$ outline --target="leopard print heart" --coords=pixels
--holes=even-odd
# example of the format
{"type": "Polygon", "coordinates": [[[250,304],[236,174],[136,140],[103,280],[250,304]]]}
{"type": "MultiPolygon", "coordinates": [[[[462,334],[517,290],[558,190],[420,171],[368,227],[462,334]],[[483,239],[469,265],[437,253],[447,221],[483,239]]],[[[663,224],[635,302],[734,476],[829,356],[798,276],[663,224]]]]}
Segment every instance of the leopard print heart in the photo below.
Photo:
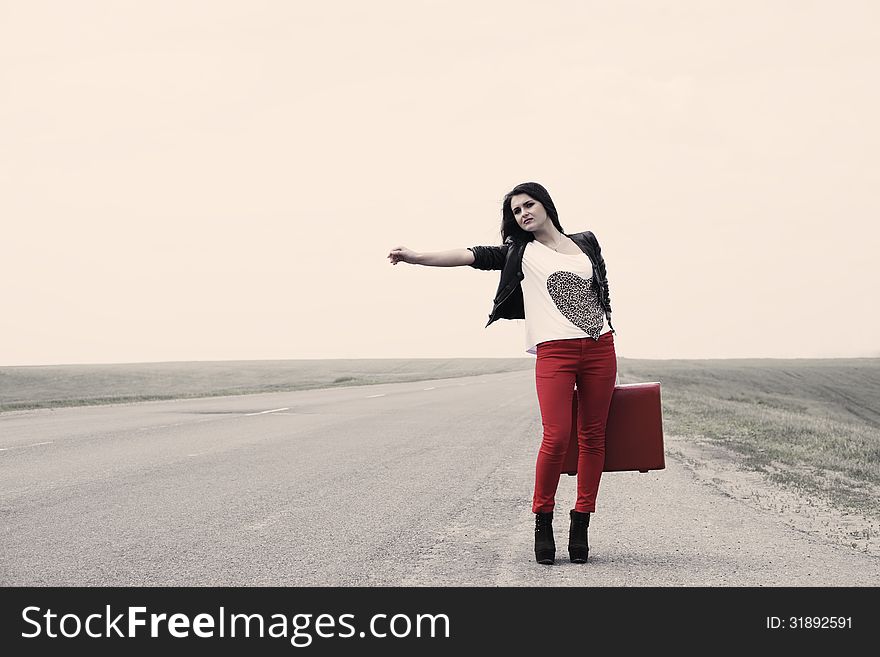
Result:
{"type": "Polygon", "coordinates": [[[592,285],[592,278],[585,279],[571,272],[565,271],[556,271],[547,278],[547,288],[551,298],[562,315],[593,338],[597,340],[603,325],[604,313],[595,290],[592,285]]]}

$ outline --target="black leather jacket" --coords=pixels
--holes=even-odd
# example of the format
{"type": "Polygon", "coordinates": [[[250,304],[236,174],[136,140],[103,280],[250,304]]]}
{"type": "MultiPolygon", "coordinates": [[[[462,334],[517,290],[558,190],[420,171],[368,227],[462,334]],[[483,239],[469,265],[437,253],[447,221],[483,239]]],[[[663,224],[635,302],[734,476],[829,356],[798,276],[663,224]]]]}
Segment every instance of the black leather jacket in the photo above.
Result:
{"type": "MultiPolygon", "coordinates": [[[[474,253],[474,262],[469,266],[483,270],[502,270],[501,277],[487,326],[499,319],[525,319],[521,282],[524,276],[522,269],[522,259],[527,242],[508,238],[503,246],[481,246],[467,247],[474,253]]],[[[616,333],[611,322],[611,304],[605,264],[598,241],[591,231],[568,235],[590,259],[593,271],[592,284],[597,291],[599,300],[606,314],[611,332],[616,333]]]]}

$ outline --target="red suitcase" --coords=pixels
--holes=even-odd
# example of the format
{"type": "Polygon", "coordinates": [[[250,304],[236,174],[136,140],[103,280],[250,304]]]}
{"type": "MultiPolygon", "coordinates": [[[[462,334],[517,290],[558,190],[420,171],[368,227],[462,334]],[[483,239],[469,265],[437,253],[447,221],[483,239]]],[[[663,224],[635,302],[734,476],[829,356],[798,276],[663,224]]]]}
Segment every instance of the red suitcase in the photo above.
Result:
{"type": "MultiPolygon", "coordinates": [[[[660,392],[660,382],[648,382],[616,385],[612,397],[606,428],[606,449],[604,471],[644,471],[665,469],[660,392]]],[[[562,472],[571,475],[576,475],[578,451],[577,436],[577,391],[574,392],[572,408],[572,426],[571,439],[562,472]]]]}

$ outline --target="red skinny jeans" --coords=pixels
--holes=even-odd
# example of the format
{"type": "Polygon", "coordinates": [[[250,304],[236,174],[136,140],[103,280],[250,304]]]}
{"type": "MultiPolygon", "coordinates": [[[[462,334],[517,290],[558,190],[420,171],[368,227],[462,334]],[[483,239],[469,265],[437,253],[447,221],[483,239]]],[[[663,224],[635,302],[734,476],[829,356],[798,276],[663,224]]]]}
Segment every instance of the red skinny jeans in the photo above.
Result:
{"type": "Polygon", "coordinates": [[[543,439],[537,458],[532,513],[553,511],[563,462],[571,439],[572,423],[572,399],[576,383],[578,399],[578,446],[577,499],[575,510],[579,512],[593,512],[604,465],[605,449],[605,428],[617,372],[617,364],[613,333],[607,332],[594,341],[591,337],[548,341],[537,345],[536,386],[543,426],[543,439]]]}

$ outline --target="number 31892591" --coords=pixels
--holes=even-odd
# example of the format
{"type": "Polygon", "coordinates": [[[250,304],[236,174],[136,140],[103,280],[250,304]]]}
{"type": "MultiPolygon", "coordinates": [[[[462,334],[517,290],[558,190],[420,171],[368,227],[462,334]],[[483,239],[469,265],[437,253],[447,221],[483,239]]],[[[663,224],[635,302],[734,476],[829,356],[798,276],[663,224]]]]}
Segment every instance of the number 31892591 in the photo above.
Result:
{"type": "Polygon", "coordinates": [[[852,629],[852,617],[796,616],[785,618],[774,616],[769,616],[766,620],[766,627],[769,629],[852,629]]]}

